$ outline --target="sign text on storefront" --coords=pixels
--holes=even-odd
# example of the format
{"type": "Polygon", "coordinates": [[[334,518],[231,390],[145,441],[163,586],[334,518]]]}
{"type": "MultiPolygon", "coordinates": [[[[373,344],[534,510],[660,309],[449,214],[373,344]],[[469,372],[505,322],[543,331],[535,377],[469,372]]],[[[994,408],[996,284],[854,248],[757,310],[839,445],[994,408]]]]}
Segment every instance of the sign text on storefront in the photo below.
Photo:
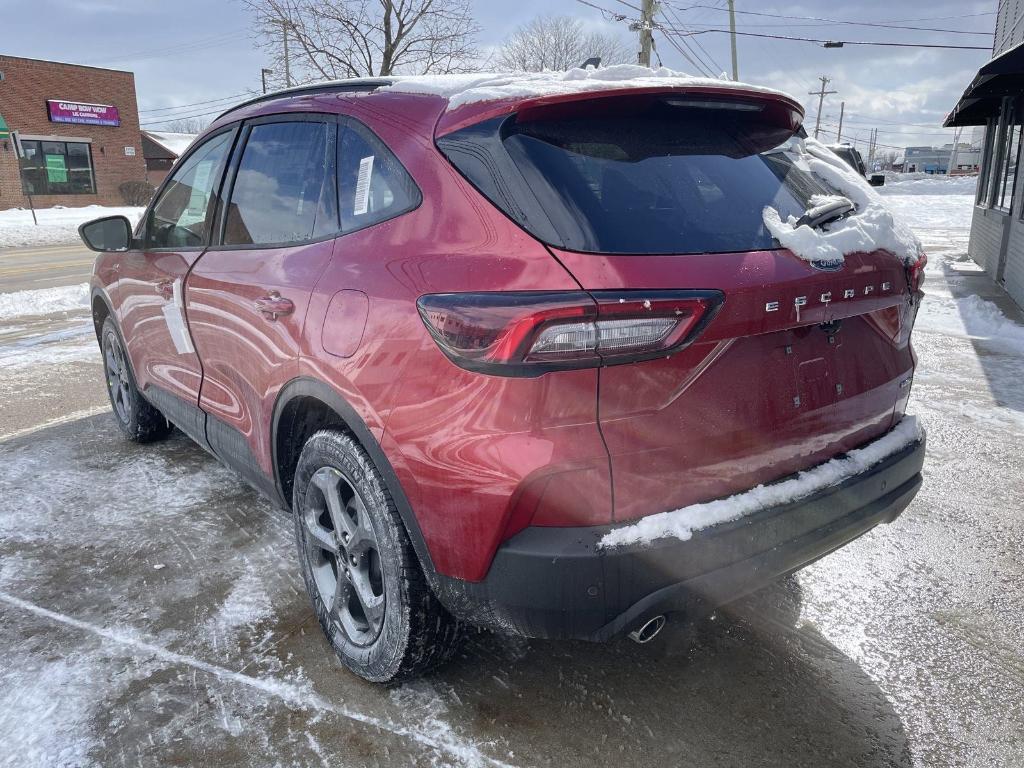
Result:
{"type": "Polygon", "coordinates": [[[48,111],[51,122],[86,124],[110,126],[120,126],[120,119],[118,110],[116,106],[84,103],[61,100],[47,100],[48,111]]]}

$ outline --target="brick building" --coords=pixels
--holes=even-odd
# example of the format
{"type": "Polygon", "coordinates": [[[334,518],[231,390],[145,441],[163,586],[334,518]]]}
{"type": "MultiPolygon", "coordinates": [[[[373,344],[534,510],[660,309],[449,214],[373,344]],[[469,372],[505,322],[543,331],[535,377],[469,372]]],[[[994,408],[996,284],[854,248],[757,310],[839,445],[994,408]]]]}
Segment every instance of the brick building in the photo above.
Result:
{"type": "Polygon", "coordinates": [[[0,210],[28,205],[27,193],[32,192],[35,207],[124,204],[118,186],[127,181],[142,181],[146,178],[133,73],[0,55],[0,210]]]}

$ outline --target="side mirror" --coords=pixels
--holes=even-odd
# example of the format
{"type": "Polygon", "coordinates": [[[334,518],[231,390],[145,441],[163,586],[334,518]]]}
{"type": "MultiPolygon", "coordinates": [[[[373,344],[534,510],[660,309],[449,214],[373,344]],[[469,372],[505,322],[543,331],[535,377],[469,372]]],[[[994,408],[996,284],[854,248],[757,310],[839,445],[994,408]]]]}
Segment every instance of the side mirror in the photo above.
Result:
{"type": "Polygon", "coordinates": [[[88,248],[94,251],[107,252],[128,250],[132,242],[131,224],[125,216],[118,215],[105,217],[93,220],[80,225],[78,229],[80,237],[88,248]]]}
{"type": "Polygon", "coordinates": [[[885,182],[885,178],[884,174],[872,174],[869,178],[869,185],[877,187],[884,186],[885,182]]]}

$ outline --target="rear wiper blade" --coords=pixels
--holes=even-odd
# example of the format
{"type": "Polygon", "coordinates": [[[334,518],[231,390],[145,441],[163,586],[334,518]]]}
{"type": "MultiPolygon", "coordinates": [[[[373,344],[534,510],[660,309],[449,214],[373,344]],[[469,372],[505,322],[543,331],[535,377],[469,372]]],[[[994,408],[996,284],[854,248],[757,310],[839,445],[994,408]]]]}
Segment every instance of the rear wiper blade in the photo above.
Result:
{"type": "Polygon", "coordinates": [[[833,197],[828,200],[807,210],[796,222],[796,227],[804,225],[815,228],[842,217],[853,211],[855,207],[852,201],[844,197],[833,197]]]}

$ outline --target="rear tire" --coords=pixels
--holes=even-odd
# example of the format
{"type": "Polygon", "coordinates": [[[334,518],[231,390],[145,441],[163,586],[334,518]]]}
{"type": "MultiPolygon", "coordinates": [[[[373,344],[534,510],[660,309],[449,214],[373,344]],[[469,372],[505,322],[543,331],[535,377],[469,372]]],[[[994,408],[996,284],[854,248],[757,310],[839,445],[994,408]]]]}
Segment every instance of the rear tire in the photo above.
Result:
{"type": "Polygon", "coordinates": [[[348,434],[333,430],[321,430],[312,435],[302,450],[296,470],[293,495],[294,524],[301,571],[319,623],[342,663],[367,681],[385,683],[419,676],[449,660],[457,647],[460,625],[437,600],[426,580],[400,516],[382,478],[366,451],[348,434]]]}
{"type": "Polygon", "coordinates": [[[163,415],[142,396],[137,387],[128,357],[115,323],[109,316],[104,322],[101,330],[100,343],[108,395],[116,422],[121,430],[130,440],[140,443],[148,443],[165,437],[174,429],[163,415]]]}

